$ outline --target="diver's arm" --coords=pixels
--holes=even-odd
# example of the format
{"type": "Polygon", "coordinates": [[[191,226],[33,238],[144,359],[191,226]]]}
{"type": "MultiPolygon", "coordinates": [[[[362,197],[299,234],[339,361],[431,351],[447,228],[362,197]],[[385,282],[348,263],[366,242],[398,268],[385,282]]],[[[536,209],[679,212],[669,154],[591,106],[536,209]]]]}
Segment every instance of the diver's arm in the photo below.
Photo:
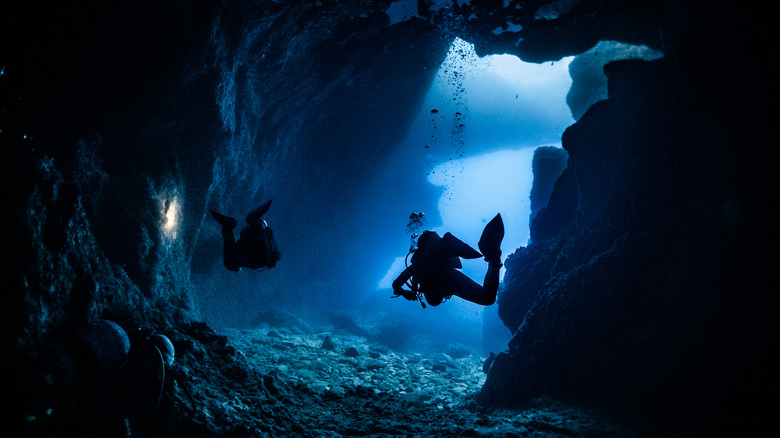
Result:
{"type": "Polygon", "coordinates": [[[392,285],[395,295],[404,295],[408,300],[411,292],[403,288],[408,279],[414,275],[416,269],[414,265],[408,267],[394,280],[392,285]]]}

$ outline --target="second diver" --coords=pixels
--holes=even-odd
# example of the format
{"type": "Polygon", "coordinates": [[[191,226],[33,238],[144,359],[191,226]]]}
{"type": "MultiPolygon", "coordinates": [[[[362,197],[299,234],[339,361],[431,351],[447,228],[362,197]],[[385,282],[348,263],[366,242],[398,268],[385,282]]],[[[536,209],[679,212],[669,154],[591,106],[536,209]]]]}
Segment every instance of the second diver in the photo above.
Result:
{"type": "Polygon", "coordinates": [[[411,259],[411,264],[393,281],[393,289],[396,296],[403,296],[409,300],[419,300],[424,305],[421,294],[431,306],[436,306],[453,295],[477,304],[488,306],[495,303],[499,282],[499,271],[502,266],[500,245],[504,235],[504,225],[501,217],[498,213],[485,227],[478,244],[481,253],[477,251],[448,232],[442,237],[432,231],[424,231],[417,240],[417,247],[411,259]],[[460,258],[474,259],[482,256],[488,263],[488,269],[481,286],[463,273],[460,258]],[[403,289],[404,284],[410,289],[403,289]]]}

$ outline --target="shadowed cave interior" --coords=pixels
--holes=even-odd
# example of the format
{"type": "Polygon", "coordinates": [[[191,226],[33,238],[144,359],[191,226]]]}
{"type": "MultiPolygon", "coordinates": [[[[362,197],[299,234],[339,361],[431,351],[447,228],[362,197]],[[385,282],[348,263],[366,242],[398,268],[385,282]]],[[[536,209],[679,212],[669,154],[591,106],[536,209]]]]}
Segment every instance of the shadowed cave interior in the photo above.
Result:
{"type": "MultiPolygon", "coordinates": [[[[481,436],[487,437],[751,435],[770,421],[777,363],[768,350],[774,342],[776,225],[767,209],[775,200],[768,71],[769,15],[742,5],[697,2],[364,0],[360,1],[213,1],[197,0],[44,6],[13,1],[3,5],[0,62],[0,133],[6,213],[6,302],[1,316],[6,428],[39,437],[481,436]],[[427,229],[451,233],[473,246],[494,214],[502,213],[506,226],[497,304],[485,307],[454,298],[427,308],[394,296],[390,284],[403,268],[413,235],[427,229]],[[282,254],[273,268],[228,271],[223,264],[221,229],[208,210],[236,217],[242,229],[247,212],[272,199],[266,219],[282,254]],[[424,212],[424,222],[415,227],[410,214],[424,212]]],[[[463,272],[481,283],[487,263],[464,259],[463,272]]]]}

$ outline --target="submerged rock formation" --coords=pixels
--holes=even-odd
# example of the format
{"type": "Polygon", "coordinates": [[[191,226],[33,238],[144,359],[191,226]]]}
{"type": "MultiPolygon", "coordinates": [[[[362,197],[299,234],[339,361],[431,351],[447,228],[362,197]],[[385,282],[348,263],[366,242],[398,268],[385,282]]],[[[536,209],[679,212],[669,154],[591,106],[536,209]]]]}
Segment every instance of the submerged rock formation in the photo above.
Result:
{"type": "Polygon", "coordinates": [[[533,186],[529,197],[531,202],[531,211],[529,223],[532,223],[541,210],[545,208],[549,201],[556,182],[567,167],[568,155],[565,150],[556,147],[544,146],[538,148],[534,151],[534,155],[532,163],[533,181],[533,186]]]}
{"type": "MultiPolygon", "coordinates": [[[[532,224],[532,243],[508,257],[504,292],[500,299],[502,318],[515,333],[507,351],[497,356],[479,398],[483,403],[516,403],[540,393],[628,409],[680,427],[676,432],[696,434],[744,426],[735,416],[757,422],[763,408],[755,395],[763,392],[772,366],[766,348],[773,339],[771,317],[777,280],[770,276],[769,241],[775,242],[776,234],[761,209],[770,171],[753,150],[759,144],[768,144],[762,87],[752,76],[761,70],[734,66],[717,54],[726,49],[707,36],[720,24],[731,23],[733,11],[709,10],[706,17],[698,18],[694,9],[683,27],[674,30],[675,39],[664,44],[665,58],[654,61],[615,61],[604,66],[609,85],[608,99],[595,104],[563,135],[563,145],[570,157],[569,168],[557,183],[548,208],[532,224]]],[[[757,42],[746,35],[738,41],[746,47],[757,42]]],[[[756,38],[763,29],[756,24],[756,38]]]]}
{"type": "MultiPolygon", "coordinates": [[[[775,201],[773,165],[768,157],[771,98],[766,62],[771,16],[744,5],[660,0],[640,3],[608,0],[420,2],[361,1],[140,2],[32,10],[10,2],[2,7],[2,38],[14,47],[0,60],[3,184],[7,193],[7,302],[2,311],[2,365],[18,378],[6,393],[18,399],[15,423],[35,424],[48,409],[50,391],[81,390],[76,381],[52,388],[43,358],[68,356],[51,348],[89,322],[110,318],[130,333],[130,344],[144,332],[167,332],[192,369],[178,368],[178,387],[169,379],[159,420],[180,436],[250,436],[254,431],[213,425],[213,418],[228,418],[230,391],[211,391],[218,415],[187,407],[186,383],[212,372],[208,364],[223,358],[215,385],[264,384],[265,415],[290,418],[290,409],[272,400],[274,381],[254,375],[226,341],[198,322],[193,274],[208,275],[216,230],[205,225],[207,207],[246,210],[274,192],[279,228],[292,237],[277,281],[251,280],[279,294],[251,295],[251,301],[323,304],[362,253],[338,244],[361,224],[349,199],[340,196],[364,180],[401,138],[455,35],[474,43],[480,54],[510,53],[535,63],[583,53],[603,40],[642,45],[664,53],[660,60],[607,63],[608,97],[590,106],[562,137],[569,163],[531,227],[532,243],[509,254],[498,313],[514,335],[506,350],[495,357],[477,399],[482,406],[519,406],[541,396],[624,410],[662,424],[684,436],[741,426],[746,433],[759,426],[767,408],[758,394],[776,391],[768,347],[774,343],[776,225],[766,208],[775,201]],[[326,203],[330,214],[314,218],[296,214],[303,205],[320,212],[326,203]],[[344,261],[338,265],[320,263],[322,254],[344,261]],[[324,232],[311,223],[339,225],[324,232]]],[[[96,407],[111,397],[91,387],[73,399],[96,407]]],[[[79,409],[63,392],[53,397],[69,409],[79,409]]],[[[256,433],[280,434],[289,421],[256,433]]],[[[215,288],[217,280],[197,287],[215,288]]]]}

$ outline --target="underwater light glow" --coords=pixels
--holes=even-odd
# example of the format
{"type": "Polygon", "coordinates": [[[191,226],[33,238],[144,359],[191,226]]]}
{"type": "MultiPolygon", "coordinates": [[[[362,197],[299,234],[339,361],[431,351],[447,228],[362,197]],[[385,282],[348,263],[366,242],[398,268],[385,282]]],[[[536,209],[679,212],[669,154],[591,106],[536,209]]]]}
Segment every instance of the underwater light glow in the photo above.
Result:
{"type": "MultiPolygon", "coordinates": [[[[443,189],[438,208],[443,223],[436,229],[441,233],[448,231],[472,244],[477,242],[484,226],[496,213],[502,213],[507,229],[503,245],[505,256],[518,247],[526,245],[529,238],[530,193],[533,182],[531,163],[535,149],[540,146],[560,146],[560,139],[565,128],[574,122],[565,98],[573,82],[567,69],[573,57],[539,64],[527,63],[512,55],[477,56],[473,44],[456,38],[446,61],[442,65],[427,101],[426,108],[438,108],[442,126],[446,125],[447,114],[460,114],[452,119],[463,125],[436,134],[440,150],[448,150],[447,159],[434,164],[427,178],[430,183],[443,189]]],[[[474,278],[481,278],[485,270],[484,261],[463,261],[463,271],[474,278]]]]}
{"type": "Polygon", "coordinates": [[[178,227],[179,219],[179,204],[175,199],[173,200],[166,201],[165,216],[165,220],[163,224],[163,230],[165,234],[170,236],[175,235],[175,232],[178,227]]]}

